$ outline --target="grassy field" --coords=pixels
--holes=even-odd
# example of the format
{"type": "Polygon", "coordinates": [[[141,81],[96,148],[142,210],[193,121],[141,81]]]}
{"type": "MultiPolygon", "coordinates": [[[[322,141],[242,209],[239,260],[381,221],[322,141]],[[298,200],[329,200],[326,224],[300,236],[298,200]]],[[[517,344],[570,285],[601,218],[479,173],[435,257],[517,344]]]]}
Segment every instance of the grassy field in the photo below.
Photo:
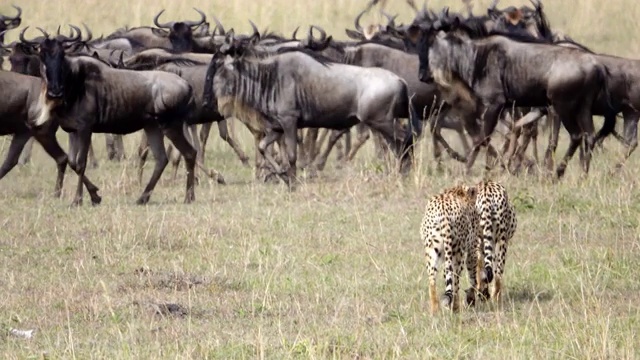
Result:
{"type": "MultiPolygon", "coordinates": [[[[101,189],[103,205],[69,209],[77,177],[68,175],[63,199],[52,199],[55,165],[36,144],[32,164],[17,168],[0,182],[0,340],[0,354],[6,359],[43,358],[220,358],[448,359],[453,358],[513,359],[549,358],[618,359],[640,358],[640,316],[637,300],[640,283],[634,271],[640,268],[638,166],[637,153],[618,175],[609,174],[623,150],[615,140],[607,140],[604,151],[596,153],[588,179],[581,180],[576,156],[563,182],[554,185],[537,176],[514,177],[494,172],[492,177],[505,185],[517,207],[519,226],[507,259],[505,300],[501,305],[485,304],[458,314],[429,315],[426,275],[418,229],[427,197],[462,179],[462,166],[446,161],[444,173],[436,172],[431,161],[430,141],[421,141],[417,170],[406,179],[383,174],[369,144],[351,165],[339,170],[333,160],[317,179],[304,180],[297,192],[289,193],[283,185],[254,183],[252,169],[243,168],[231,149],[213,133],[206,164],[223,172],[229,184],[223,187],[205,179],[196,189],[196,203],[184,206],[184,172],[173,182],[167,170],[147,207],[133,205],[142,188],[136,181],[135,149],[138,134],[126,137],[128,160],[121,163],[107,162],[102,135],[94,136],[100,167],[87,173],[101,189]],[[28,340],[8,334],[10,329],[37,329],[33,338],[28,340]]],[[[149,24],[153,15],[165,6],[167,17],[193,17],[193,5],[241,31],[249,31],[248,17],[261,26],[289,33],[296,25],[319,24],[341,37],[365,2],[344,0],[322,1],[222,2],[128,1],[60,1],[55,4],[23,0],[24,25],[42,25],[51,30],[59,24],[87,22],[98,34],[125,25],[149,24]]],[[[639,49],[634,34],[640,9],[631,0],[606,2],[546,1],[551,23],[596,50],[635,57],[639,49]]],[[[254,154],[249,132],[236,123],[235,131],[247,153],[254,154]]],[[[388,1],[387,8],[409,21],[410,10],[402,1],[388,1]]],[[[0,139],[0,152],[6,153],[10,138],[0,139]]],[[[478,181],[481,165],[477,165],[477,175],[467,181],[478,181]]],[[[13,14],[3,2],[0,12],[13,14]]],[[[567,144],[563,140],[558,151],[564,152],[567,144]]],[[[437,8],[445,1],[430,1],[437,8]]]]}

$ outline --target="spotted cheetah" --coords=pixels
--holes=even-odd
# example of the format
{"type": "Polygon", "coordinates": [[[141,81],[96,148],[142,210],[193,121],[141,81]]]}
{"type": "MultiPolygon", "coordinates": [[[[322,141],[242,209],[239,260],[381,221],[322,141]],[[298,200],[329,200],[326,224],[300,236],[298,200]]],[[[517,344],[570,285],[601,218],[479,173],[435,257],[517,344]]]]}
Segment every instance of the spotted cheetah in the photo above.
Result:
{"type": "Polygon", "coordinates": [[[425,245],[425,252],[429,281],[429,294],[431,313],[434,314],[438,309],[439,305],[437,300],[436,285],[437,266],[444,254],[445,292],[441,300],[442,306],[457,312],[459,308],[458,290],[463,258],[466,254],[466,266],[471,287],[466,293],[467,304],[472,305],[475,299],[477,286],[476,267],[478,262],[477,257],[477,214],[475,210],[477,188],[460,185],[445,190],[440,194],[433,196],[427,203],[420,230],[421,237],[425,245]]]}
{"type": "Polygon", "coordinates": [[[477,192],[475,205],[479,222],[478,237],[477,241],[482,245],[484,260],[478,253],[477,260],[477,282],[480,286],[479,291],[485,300],[491,297],[498,302],[502,289],[502,280],[508,244],[517,229],[517,220],[515,210],[509,199],[505,187],[498,183],[493,181],[482,181],[475,185],[477,192]],[[495,279],[491,296],[490,297],[488,286],[495,279]]]}

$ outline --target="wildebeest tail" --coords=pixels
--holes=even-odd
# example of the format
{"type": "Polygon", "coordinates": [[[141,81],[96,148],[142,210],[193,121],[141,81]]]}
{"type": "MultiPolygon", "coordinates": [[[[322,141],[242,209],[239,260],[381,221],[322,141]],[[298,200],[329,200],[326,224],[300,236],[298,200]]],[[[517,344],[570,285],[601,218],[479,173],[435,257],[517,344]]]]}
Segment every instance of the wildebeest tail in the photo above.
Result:
{"type": "Polygon", "coordinates": [[[422,130],[422,123],[421,118],[412,103],[411,96],[410,97],[407,84],[403,81],[402,92],[401,97],[402,99],[401,103],[403,108],[408,110],[408,120],[409,130],[404,140],[403,149],[402,148],[403,157],[408,156],[412,156],[415,139],[421,136],[422,130]]]}
{"type": "Polygon", "coordinates": [[[615,108],[613,104],[611,95],[609,91],[609,82],[610,72],[606,65],[602,64],[597,64],[596,68],[597,70],[598,81],[598,85],[601,86],[601,92],[605,98],[606,103],[610,111],[615,111],[615,108]]]}

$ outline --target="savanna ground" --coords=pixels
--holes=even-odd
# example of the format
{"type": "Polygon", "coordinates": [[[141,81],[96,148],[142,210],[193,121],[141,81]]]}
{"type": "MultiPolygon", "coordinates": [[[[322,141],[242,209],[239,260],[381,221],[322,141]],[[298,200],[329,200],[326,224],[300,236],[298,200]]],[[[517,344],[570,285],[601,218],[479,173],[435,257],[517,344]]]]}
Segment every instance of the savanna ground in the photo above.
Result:
{"type": "MultiPolygon", "coordinates": [[[[206,164],[222,171],[230,184],[223,187],[205,179],[196,189],[197,202],[184,206],[184,170],[175,183],[167,170],[147,207],[133,205],[141,190],[136,178],[134,153],[139,134],[126,137],[127,162],[107,162],[102,135],[93,137],[101,167],[87,171],[101,189],[103,205],[69,209],[77,178],[69,169],[63,200],[52,198],[55,165],[37,145],[31,165],[17,168],[1,181],[0,206],[0,350],[3,358],[362,358],[637,358],[640,354],[640,316],[637,304],[640,283],[635,272],[640,268],[638,170],[637,153],[620,173],[611,177],[610,171],[623,152],[616,140],[607,140],[604,151],[595,155],[590,176],[582,182],[576,157],[565,179],[555,185],[537,176],[514,177],[495,172],[491,177],[505,184],[518,210],[519,227],[508,253],[505,301],[499,306],[485,304],[458,314],[429,315],[422,244],[417,231],[427,197],[462,178],[462,166],[448,160],[442,173],[433,168],[428,134],[421,143],[416,171],[405,180],[383,174],[370,145],[346,168],[338,169],[333,161],[317,179],[305,180],[293,194],[280,185],[254,183],[252,169],[243,168],[229,147],[212,134],[206,164]],[[37,330],[30,341],[9,335],[9,328],[37,330]]],[[[191,5],[218,16],[226,26],[249,32],[248,17],[261,27],[289,33],[298,25],[319,24],[340,38],[364,3],[360,1],[183,2],[167,1],[45,1],[20,1],[24,11],[23,25],[39,25],[51,30],[59,24],[87,22],[97,34],[125,25],[150,24],[153,15],[165,7],[167,18],[196,17],[191,5]]],[[[640,51],[635,34],[640,7],[630,0],[605,2],[546,1],[551,24],[598,51],[633,57],[640,51]]],[[[408,22],[411,11],[402,1],[389,2],[388,8],[408,22]]],[[[253,154],[252,141],[241,124],[234,124],[246,152],[253,154]]],[[[4,154],[10,139],[6,136],[0,143],[4,154]]],[[[439,8],[445,1],[431,1],[429,5],[439,8]]],[[[479,164],[475,177],[466,181],[477,181],[481,176],[479,164]]],[[[13,15],[5,1],[0,10],[13,15]]],[[[66,134],[59,134],[66,146],[66,134]]]]}

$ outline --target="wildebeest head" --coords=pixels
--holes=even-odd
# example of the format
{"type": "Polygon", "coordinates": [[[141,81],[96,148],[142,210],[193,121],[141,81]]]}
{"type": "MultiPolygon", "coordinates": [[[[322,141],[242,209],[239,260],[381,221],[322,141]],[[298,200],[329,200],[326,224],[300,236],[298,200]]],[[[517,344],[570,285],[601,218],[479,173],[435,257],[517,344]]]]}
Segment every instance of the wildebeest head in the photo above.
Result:
{"type": "Polygon", "coordinates": [[[18,27],[21,23],[21,17],[22,11],[20,7],[12,5],[18,12],[16,16],[12,17],[0,15],[0,44],[4,42],[4,33],[8,30],[18,27]]]}
{"type": "Polygon", "coordinates": [[[156,26],[161,29],[169,29],[169,33],[168,37],[175,51],[191,51],[193,46],[193,30],[206,23],[206,16],[203,12],[195,8],[193,9],[200,14],[201,18],[199,21],[175,21],[163,23],[159,23],[158,20],[160,16],[164,11],[164,9],[157,14],[154,18],[153,21],[156,26]]]}
{"type": "Polygon", "coordinates": [[[411,25],[406,31],[404,40],[416,47],[419,59],[419,71],[418,76],[420,81],[425,82],[431,82],[433,79],[429,67],[429,52],[431,44],[434,40],[436,33],[443,28],[443,24],[439,19],[433,23],[428,25],[411,25]]]}
{"type": "Polygon", "coordinates": [[[71,70],[70,63],[66,61],[65,54],[66,48],[73,45],[73,43],[81,39],[80,31],[76,26],[77,35],[72,38],[62,38],[59,36],[55,38],[50,38],[48,34],[41,29],[46,38],[40,44],[40,49],[39,53],[41,64],[41,74],[46,83],[47,87],[46,96],[50,99],[60,99],[64,97],[66,88],[71,70]]]}
{"type": "Polygon", "coordinates": [[[40,63],[38,56],[37,48],[33,46],[20,42],[16,42],[9,45],[12,50],[9,59],[11,66],[10,70],[14,72],[35,76],[40,76],[40,63]]]}

